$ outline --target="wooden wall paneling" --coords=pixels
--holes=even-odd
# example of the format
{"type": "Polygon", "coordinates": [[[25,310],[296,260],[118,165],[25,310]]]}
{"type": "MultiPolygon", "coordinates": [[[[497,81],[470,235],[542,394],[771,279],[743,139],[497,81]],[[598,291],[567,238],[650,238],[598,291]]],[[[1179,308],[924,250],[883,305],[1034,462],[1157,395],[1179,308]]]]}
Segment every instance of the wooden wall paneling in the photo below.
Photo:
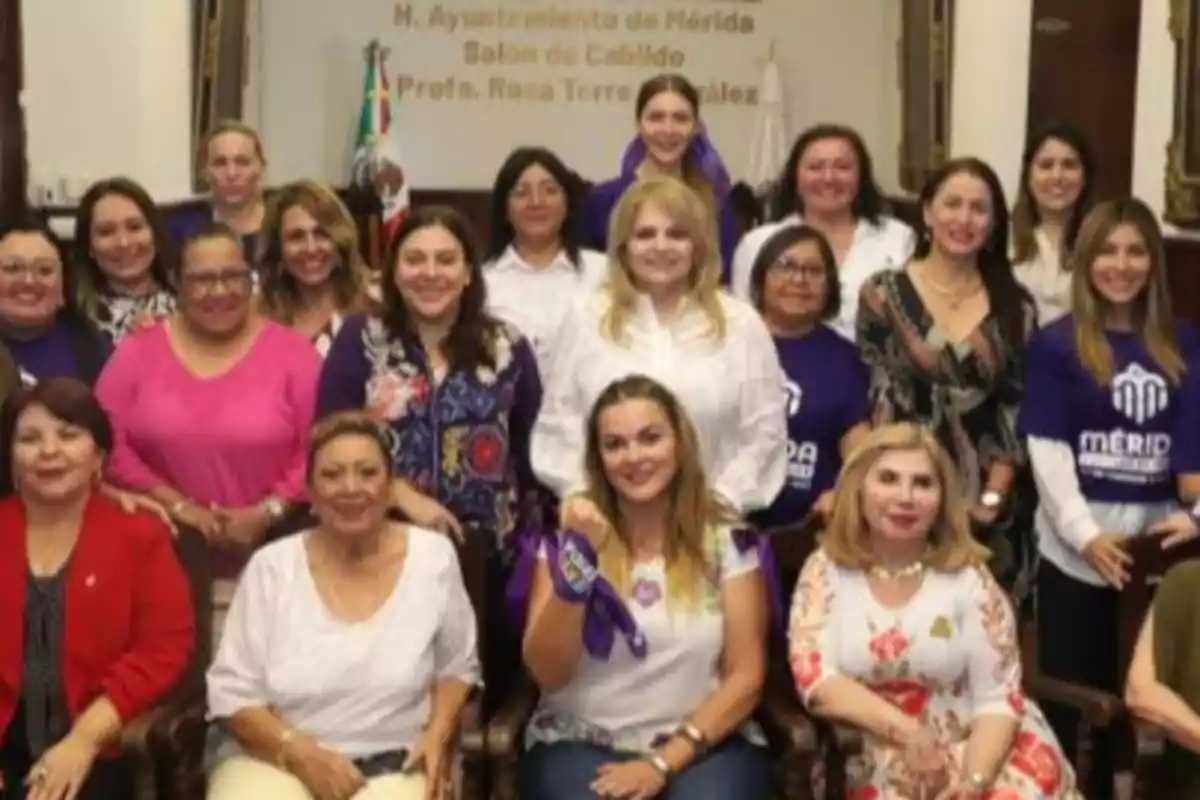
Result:
{"type": "Polygon", "coordinates": [[[21,100],[23,84],[23,56],[21,22],[21,0],[0,0],[0,215],[7,219],[20,214],[27,208],[27,170],[24,115],[21,100]]]}
{"type": "Polygon", "coordinates": [[[1165,245],[1167,265],[1173,310],[1176,314],[1192,321],[1196,326],[1200,328],[1200,239],[1176,237],[1166,239],[1165,245]]]}
{"type": "Polygon", "coordinates": [[[1165,218],[1177,226],[1200,229],[1200,80],[1197,76],[1200,71],[1200,0],[1171,0],[1169,25],[1176,52],[1174,116],[1172,137],[1167,148],[1165,184],[1165,218]]]}
{"type": "Polygon", "coordinates": [[[950,147],[951,85],[954,39],[953,34],[954,0],[901,0],[902,29],[898,55],[901,96],[900,182],[903,188],[918,194],[929,176],[947,159],[950,147]]]}

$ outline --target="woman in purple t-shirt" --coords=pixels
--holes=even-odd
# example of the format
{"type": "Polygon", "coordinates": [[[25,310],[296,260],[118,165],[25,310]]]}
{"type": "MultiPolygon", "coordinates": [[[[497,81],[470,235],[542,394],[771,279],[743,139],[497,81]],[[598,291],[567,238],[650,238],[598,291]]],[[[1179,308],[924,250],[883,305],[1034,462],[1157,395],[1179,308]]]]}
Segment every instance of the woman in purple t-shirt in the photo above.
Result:
{"type": "MultiPolygon", "coordinates": [[[[1140,201],[1128,199],[1099,204],[1083,221],[1072,257],[1072,313],[1038,331],[1027,351],[1026,391],[1019,417],[1039,495],[1035,523],[1041,560],[1037,576],[1038,652],[1040,670],[1048,676],[1120,694],[1117,619],[1119,591],[1128,580],[1131,557],[1124,546],[1130,536],[1177,533],[1176,541],[1196,534],[1186,515],[1178,515],[1174,471],[1198,458],[1181,432],[1200,425],[1200,408],[1180,401],[1180,384],[1200,353],[1200,339],[1193,327],[1172,317],[1161,234],[1153,213],[1140,201]],[[1081,609],[1086,609],[1089,624],[1080,624],[1081,609]]],[[[1103,800],[1113,796],[1115,737],[1132,731],[1118,724],[1093,740],[1093,786],[1082,788],[1088,798],[1103,800]]],[[[1070,709],[1048,704],[1046,714],[1072,760],[1077,748],[1078,715],[1070,709]]]]}
{"type": "Polygon", "coordinates": [[[766,241],[755,260],[750,275],[750,298],[771,331],[787,381],[784,387],[788,419],[787,476],[783,489],[769,508],[753,516],[753,522],[765,529],[798,523],[812,510],[825,514],[831,506],[831,492],[844,456],[869,431],[868,375],[855,346],[824,323],[838,316],[841,296],[835,257],[825,237],[814,228],[799,225],[782,228],[766,241]]]}

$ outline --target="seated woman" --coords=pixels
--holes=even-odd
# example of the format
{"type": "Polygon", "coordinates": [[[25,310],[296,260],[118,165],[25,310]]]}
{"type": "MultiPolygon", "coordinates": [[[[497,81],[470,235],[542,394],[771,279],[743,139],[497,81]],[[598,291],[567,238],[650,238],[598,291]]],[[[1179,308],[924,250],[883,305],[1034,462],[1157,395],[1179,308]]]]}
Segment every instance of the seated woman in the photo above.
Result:
{"type": "Polygon", "coordinates": [[[75,378],[89,385],[94,384],[110,352],[111,345],[80,308],[72,270],[65,268],[69,263],[67,248],[55,233],[42,221],[29,217],[0,226],[0,343],[7,347],[18,367],[22,383],[29,385],[51,376],[75,378]]]}
{"type": "Polygon", "coordinates": [[[1165,731],[1168,739],[1158,779],[1159,785],[1172,787],[1176,792],[1171,795],[1182,799],[1200,797],[1200,615],[1197,611],[1200,594],[1200,561],[1186,561],[1170,570],[1158,588],[1151,612],[1147,615],[1135,648],[1125,687],[1125,700],[1133,715],[1165,731]]]}
{"type": "Polygon", "coordinates": [[[586,798],[665,798],[669,800],[736,800],[771,796],[771,765],[760,734],[749,720],[760,698],[766,663],[767,603],[757,552],[734,543],[732,514],[706,484],[696,431],[678,400],[652,379],[635,375],[614,382],[599,395],[587,422],[587,494],[604,518],[569,513],[562,537],[546,541],[533,570],[523,647],[525,665],[542,689],[541,701],[527,728],[528,750],[520,766],[520,797],[526,800],[582,800],[586,798]],[[612,626],[596,625],[591,599],[600,582],[616,592],[625,639],[614,643],[612,626]]]}
{"type": "Polygon", "coordinates": [[[331,415],[314,430],[308,457],[309,488],[317,523],[314,528],[266,546],[252,558],[235,595],[219,650],[208,674],[209,710],[220,726],[222,741],[209,781],[208,800],[321,800],[352,797],[356,800],[450,800],[451,752],[463,707],[479,679],[475,619],[451,541],[439,533],[387,520],[392,473],[388,442],[375,422],[361,413],[331,415]]]}
{"type": "Polygon", "coordinates": [[[150,514],[129,514],[94,489],[114,437],[108,419],[85,385],[71,379],[51,378],[11,395],[0,417],[0,441],[9,442],[18,494],[0,502],[0,632],[0,769],[6,799],[108,800],[133,796],[132,776],[116,747],[123,725],[158,701],[178,681],[192,654],[195,630],[191,594],[166,525],[150,514]]]}
{"type": "Polygon", "coordinates": [[[250,551],[262,541],[269,527],[284,515],[287,503],[304,498],[304,467],[321,359],[304,336],[255,314],[251,304],[252,277],[235,235],[218,222],[193,233],[183,248],[177,281],[180,288],[178,309],[168,320],[124,338],[97,385],[97,394],[113,420],[117,439],[108,475],[121,488],[150,495],[178,521],[204,531],[214,551],[214,630],[218,630],[236,579],[250,551]]]}
{"type": "Polygon", "coordinates": [[[301,181],[284,186],[269,203],[263,226],[263,249],[260,259],[262,309],[267,316],[297,331],[312,341],[320,354],[325,356],[345,317],[363,310],[366,306],[369,274],[359,250],[358,232],[349,211],[331,188],[312,181],[301,181]]]}
{"type": "Polygon", "coordinates": [[[127,178],[118,177],[95,182],[83,195],[76,215],[74,239],[80,249],[79,292],[82,309],[113,344],[125,336],[170,314],[175,308],[175,297],[170,278],[173,268],[168,262],[171,250],[161,215],[145,188],[127,178]]]}
{"type": "Polygon", "coordinates": [[[1080,799],[1071,770],[1039,709],[1024,696],[1015,622],[1011,605],[986,567],[988,551],[973,540],[954,465],[929,431],[915,424],[901,422],[874,430],[848,459],[838,480],[833,515],[821,545],[805,564],[794,596],[789,635],[793,676],[804,703],[814,715],[856,726],[867,734],[864,750],[847,763],[848,789],[854,797],[973,799],[983,796],[1030,800],[1080,799]]]}
{"type": "Polygon", "coordinates": [[[833,504],[831,491],[844,457],[869,430],[868,374],[856,348],[829,325],[837,318],[841,302],[840,279],[834,254],[826,238],[814,228],[801,224],[782,227],[764,241],[750,272],[749,296],[772,334],[786,380],[784,387],[788,423],[787,476],[783,489],[768,508],[750,517],[762,529],[796,524],[813,510],[827,516],[833,504]]]}

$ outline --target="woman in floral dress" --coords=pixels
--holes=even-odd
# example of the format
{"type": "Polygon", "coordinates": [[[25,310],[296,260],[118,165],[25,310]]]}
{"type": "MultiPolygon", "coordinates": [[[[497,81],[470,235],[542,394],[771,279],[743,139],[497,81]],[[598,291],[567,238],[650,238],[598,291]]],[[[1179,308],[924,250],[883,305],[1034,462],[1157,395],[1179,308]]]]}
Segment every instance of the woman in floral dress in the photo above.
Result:
{"type": "Polygon", "coordinates": [[[811,713],[858,727],[865,735],[864,751],[847,762],[847,796],[856,800],[1080,800],[1073,773],[1038,707],[1023,695],[1021,665],[1012,607],[986,567],[987,551],[973,540],[951,461],[929,432],[911,423],[878,428],[847,461],[835,492],[835,507],[825,539],[804,567],[794,596],[789,637],[791,666],[798,690],[811,713]]]}

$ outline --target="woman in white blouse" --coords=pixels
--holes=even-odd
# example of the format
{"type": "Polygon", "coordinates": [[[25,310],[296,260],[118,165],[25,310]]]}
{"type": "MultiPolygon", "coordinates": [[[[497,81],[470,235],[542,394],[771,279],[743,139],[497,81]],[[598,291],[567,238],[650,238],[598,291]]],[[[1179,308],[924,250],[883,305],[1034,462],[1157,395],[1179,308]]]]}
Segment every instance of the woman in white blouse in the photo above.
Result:
{"type": "Polygon", "coordinates": [[[606,262],[604,254],[580,247],[580,229],[583,198],[579,180],[552,151],[541,147],[522,147],[512,152],[500,168],[493,187],[492,234],[490,249],[483,271],[487,290],[487,303],[490,313],[518,328],[533,345],[543,380],[549,374],[556,332],[574,296],[596,287],[605,276],[606,262]]]}
{"type": "Polygon", "coordinates": [[[475,619],[451,541],[438,533],[387,520],[392,470],[387,444],[375,423],[357,413],[331,416],[314,429],[307,468],[317,526],[258,550],[246,568],[229,612],[217,656],[208,673],[208,705],[222,739],[209,780],[208,800],[431,800],[448,800],[452,795],[449,777],[451,753],[462,709],[479,678],[475,619]]]}
{"type": "Polygon", "coordinates": [[[1037,133],[1030,141],[1023,155],[1019,196],[1012,213],[1013,273],[1029,292],[1036,303],[1039,325],[1046,325],[1071,311],[1071,272],[1066,257],[1074,246],[1082,220],[1095,201],[1095,162],[1089,145],[1082,132],[1065,123],[1054,123],[1037,133]]]}
{"type": "Polygon", "coordinates": [[[827,323],[844,337],[854,341],[856,312],[860,287],[870,276],[882,270],[901,268],[912,254],[916,241],[912,228],[886,213],[886,203],[874,178],[871,158],[859,133],[842,125],[821,124],[804,131],[797,139],[777,181],[777,192],[771,217],[779,221],[764,224],[746,233],[733,254],[732,289],[739,297],[750,298],[750,273],[761,248],[780,227],[804,223],[822,233],[830,244],[838,263],[841,300],[839,315],[827,323]]]}
{"type": "Polygon", "coordinates": [[[264,219],[259,269],[261,306],[267,316],[298,331],[312,341],[324,358],[345,317],[365,309],[370,275],[360,252],[357,228],[349,211],[332,189],[322,184],[305,180],[286,185],[271,200],[264,219]]]}
{"type": "Polygon", "coordinates": [[[589,800],[593,798],[660,798],[664,800],[738,800],[771,797],[771,764],[760,733],[749,719],[758,702],[765,673],[768,608],[763,577],[754,543],[733,531],[734,514],[709,490],[697,451],[696,432],[679,401],[660,384],[643,376],[628,376],[606,387],[587,419],[587,482],[589,496],[601,511],[599,519],[568,516],[565,532],[543,539],[527,597],[528,624],[523,641],[524,662],[544,693],[525,733],[529,749],[520,763],[520,797],[524,800],[589,800]]]}
{"type": "Polygon", "coordinates": [[[578,298],[559,329],[557,354],[531,441],[531,464],[538,479],[564,500],[564,513],[573,505],[580,511],[591,503],[573,493],[583,491],[584,420],[600,393],[614,380],[635,373],[646,374],[668,387],[680,400],[697,427],[704,467],[716,491],[737,511],[742,513],[768,507],[783,486],[786,470],[785,380],[770,333],[753,308],[719,290],[720,268],[715,226],[702,199],[679,179],[657,175],[635,183],[621,198],[612,215],[608,279],[602,288],[578,298]]]}

